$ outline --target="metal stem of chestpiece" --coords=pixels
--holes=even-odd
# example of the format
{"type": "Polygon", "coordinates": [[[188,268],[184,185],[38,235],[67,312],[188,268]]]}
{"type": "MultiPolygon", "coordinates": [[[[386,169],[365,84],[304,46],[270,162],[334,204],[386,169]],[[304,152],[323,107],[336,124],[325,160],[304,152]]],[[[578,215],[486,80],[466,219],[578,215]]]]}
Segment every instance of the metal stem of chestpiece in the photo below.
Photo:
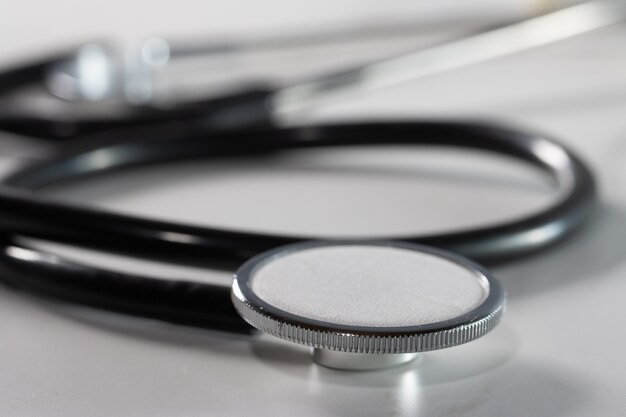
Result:
{"type": "Polygon", "coordinates": [[[313,360],[317,363],[326,367],[338,369],[355,370],[370,370],[384,368],[402,364],[412,361],[418,358],[419,353],[388,354],[358,353],[353,353],[315,348],[313,352],[313,360]]]}
{"type": "Polygon", "coordinates": [[[236,273],[232,288],[232,300],[239,314],[250,324],[260,330],[283,339],[315,348],[313,358],[318,363],[327,367],[356,370],[374,369],[400,364],[414,359],[418,353],[455,346],[471,341],[487,333],[497,325],[505,308],[505,295],[499,283],[483,268],[468,260],[447,252],[420,245],[396,242],[330,242],[319,241],[293,244],[264,253],[245,263],[236,273]]]}

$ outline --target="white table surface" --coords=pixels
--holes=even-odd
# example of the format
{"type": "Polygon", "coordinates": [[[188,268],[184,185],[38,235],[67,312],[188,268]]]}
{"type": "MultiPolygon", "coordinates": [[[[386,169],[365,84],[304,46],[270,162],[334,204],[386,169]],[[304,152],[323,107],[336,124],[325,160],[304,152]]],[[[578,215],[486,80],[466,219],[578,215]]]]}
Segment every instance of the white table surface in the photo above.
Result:
{"type": "MultiPolygon", "coordinates": [[[[571,239],[544,253],[492,268],[509,292],[509,307],[500,328],[474,343],[425,355],[420,363],[376,372],[353,373],[329,370],[311,363],[308,350],[266,336],[254,339],[136,319],[38,299],[0,287],[0,416],[326,416],[330,415],[491,416],[626,416],[626,362],[624,358],[626,307],[626,180],[626,27],[622,25],[525,53],[425,79],[325,107],[310,117],[315,119],[384,118],[463,116],[508,122],[555,136],[581,154],[597,174],[602,199],[592,221],[571,239]]],[[[439,154],[426,157],[417,151],[357,150],[288,156],[271,164],[245,161],[209,166],[202,164],[130,173],[127,179],[114,175],[88,183],[50,190],[50,194],[127,211],[202,223],[329,235],[351,235],[429,230],[515,215],[546,201],[547,189],[538,176],[503,162],[485,165],[480,157],[446,159],[439,154]]],[[[125,269],[228,283],[229,273],[137,263],[118,257],[105,257],[84,253],[92,262],[125,269]]],[[[24,43],[35,52],[51,44],[40,36],[26,33],[24,43]]],[[[0,46],[8,58],[27,55],[9,42],[0,46]]],[[[25,31],[15,24],[3,34],[18,39],[25,31]]],[[[24,6],[13,5],[25,17],[24,6]]]]}

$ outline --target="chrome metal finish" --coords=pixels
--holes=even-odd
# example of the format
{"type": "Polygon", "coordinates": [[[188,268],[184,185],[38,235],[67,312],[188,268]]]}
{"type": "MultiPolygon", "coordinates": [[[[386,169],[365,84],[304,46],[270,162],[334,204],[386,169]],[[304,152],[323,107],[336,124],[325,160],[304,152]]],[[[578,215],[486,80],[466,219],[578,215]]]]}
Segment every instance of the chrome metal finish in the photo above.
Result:
{"type": "MultiPolygon", "coordinates": [[[[419,50],[365,64],[352,68],[303,80],[279,89],[275,92],[269,104],[277,120],[287,122],[296,120],[302,111],[351,94],[373,90],[481,62],[544,45],[626,20],[626,3],[622,0],[594,0],[499,28],[423,50],[419,50]]],[[[196,55],[212,56],[254,50],[261,50],[320,41],[325,38],[320,35],[301,34],[292,36],[197,45],[172,45],[160,38],[152,38],[123,50],[114,51],[99,44],[89,44],[79,50],[75,58],[52,67],[47,78],[47,87],[51,93],[64,99],[94,101],[109,99],[122,99],[135,106],[150,103],[156,98],[155,72],[165,67],[170,61],[196,55]]]]}
{"type": "Polygon", "coordinates": [[[120,83],[119,76],[120,69],[119,64],[113,57],[112,51],[105,46],[97,43],[90,43],[82,46],[71,59],[64,60],[51,65],[47,72],[45,84],[50,93],[65,100],[86,101],[100,101],[111,97],[118,88],[120,83]]]}
{"type": "Polygon", "coordinates": [[[294,316],[286,312],[284,318],[265,312],[267,306],[252,305],[243,294],[239,282],[236,278],[233,284],[232,300],[239,314],[253,327],[277,337],[300,344],[316,348],[363,354],[394,354],[423,352],[451,347],[466,343],[478,338],[489,332],[498,324],[505,309],[504,300],[500,299],[498,304],[490,313],[468,323],[460,319],[458,325],[447,328],[452,323],[444,322],[434,324],[437,326],[421,326],[402,328],[370,328],[369,332],[356,326],[352,332],[342,326],[334,326],[328,323],[318,322],[319,328],[308,323],[313,320],[304,319],[299,323],[293,321],[294,316]],[[429,332],[427,327],[434,327],[429,332]]]}
{"type": "Polygon", "coordinates": [[[302,111],[343,95],[378,89],[423,77],[501,57],[544,45],[626,20],[626,3],[622,0],[594,0],[500,28],[439,46],[406,54],[319,77],[283,88],[276,93],[271,101],[278,120],[290,120],[302,111]]]}
{"type": "Polygon", "coordinates": [[[359,354],[337,351],[321,349],[314,349],[313,356],[313,360],[320,365],[330,368],[349,370],[371,370],[385,368],[402,364],[416,360],[420,355],[417,353],[409,353],[389,355],[384,355],[368,353],[359,354]]]}
{"type": "Polygon", "coordinates": [[[349,369],[373,367],[386,363],[391,364],[407,361],[409,357],[372,359],[372,355],[404,355],[446,348],[466,343],[486,334],[498,324],[505,309],[505,294],[498,281],[480,266],[466,259],[448,252],[424,246],[402,242],[354,242],[319,241],[293,244],[272,250],[251,259],[238,270],[232,284],[231,298],[236,309],[245,321],[259,330],[289,341],[315,348],[317,361],[326,366],[335,367],[344,362],[349,369]],[[442,257],[466,268],[484,279],[488,286],[488,295],[478,307],[467,313],[449,320],[422,325],[397,327],[371,327],[346,325],[321,321],[299,316],[280,309],[259,298],[250,288],[249,281],[260,267],[276,259],[297,251],[332,245],[347,245],[351,244],[395,247],[423,252],[442,257]],[[319,350],[332,351],[355,355],[347,362],[344,355],[323,355],[319,350]]]}
{"type": "Polygon", "coordinates": [[[124,50],[114,48],[109,45],[94,43],[86,44],[78,50],[73,58],[57,63],[49,68],[45,81],[46,87],[51,94],[63,99],[73,101],[87,101],[122,100],[130,104],[139,105],[151,102],[155,94],[155,73],[157,69],[166,65],[170,58],[170,51],[168,43],[160,38],[150,38],[136,45],[131,45],[124,50]]]}

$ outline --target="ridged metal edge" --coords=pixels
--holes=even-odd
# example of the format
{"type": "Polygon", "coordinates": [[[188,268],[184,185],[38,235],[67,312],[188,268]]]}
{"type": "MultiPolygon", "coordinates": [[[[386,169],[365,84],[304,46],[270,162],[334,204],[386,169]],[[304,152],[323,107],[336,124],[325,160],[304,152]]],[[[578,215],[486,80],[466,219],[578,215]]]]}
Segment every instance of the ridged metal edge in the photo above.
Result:
{"type": "Polygon", "coordinates": [[[356,353],[396,354],[422,352],[441,349],[460,345],[476,339],[491,331],[499,322],[505,308],[505,303],[501,304],[489,314],[473,322],[449,329],[431,332],[423,332],[412,334],[395,335],[373,334],[357,334],[316,329],[280,320],[257,309],[233,291],[231,295],[234,306],[244,320],[257,329],[286,340],[316,348],[356,353]]]}

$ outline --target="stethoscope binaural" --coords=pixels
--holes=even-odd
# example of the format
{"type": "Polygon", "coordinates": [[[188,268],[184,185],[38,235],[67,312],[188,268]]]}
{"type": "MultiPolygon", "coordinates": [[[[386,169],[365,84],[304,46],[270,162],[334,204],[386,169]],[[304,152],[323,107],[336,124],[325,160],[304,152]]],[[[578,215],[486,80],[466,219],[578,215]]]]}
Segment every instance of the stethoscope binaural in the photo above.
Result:
{"type": "MultiPolygon", "coordinates": [[[[61,181],[139,165],[186,159],[213,159],[244,155],[265,155],[291,149],[379,145],[427,145],[469,148],[506,155],[525,161],[550,175],[559,189],[554,203],[544,210],[510,222],[477,229],[427,236],[399,236],[394,239],[406,243],[378,243],[383,246],[428,253],[459,265],[467,262],[439,250],[443,249],[483,263],[521,256],[543,249],[576,229],[589,215],[596,197],[592,174],[580,159],[565,147],[540,135],[491,124],[439,121],[381,122],[283,127],[274,122],[284,109],[306,108],[300,104],[329,90],[330,86],[347,87],[380,81],[382,72],[392,83],[406,78],[400,64],[419,63],[424,55],[419,53],[283,89],[254,89],[203,102],[185,103],[166,108],[137,106],[119,116],[62,120],[18,113],[5,106],[0,109],[0,128],[16,133],[67,142],[54,158],[29,165],[3,179],[0,188],[0,226],[2,246],[0,253],[0,279],[20,289],[100,308],[195,326],[238,332],[251,330],[247,322],[265,330],[278,329],[279,336],[316,347],[347,352],[365,352],[370,347],[383,350],[395,346],[395,353],[417,351],[420,342],[424,351],[445,346],[428,339],[394,333],[385,348],[364,337],[367,332],[339,342],[318,332],[324,325],[314,321],[308,334],[298,332],[304,323],[283,334],[290,319],[272,325],[275,316],[266,316],[267,303],[249,304],[256,296],[238,288],[231,303],[231,288],[201,283],[159,279],[85,266],[19,243],[22,236],[180,262],[200,260],[204,263],[237,265],[256,255],[286,245],[298,244],[284,253],[312,249],[304,237],[243,232],[145,219],[57,202],[37,196],[33,190],[61,181]]],[[[611,15],[580,22],[581,7],[593,8],[604,2],[593,2],[538,19],[498,30],[497,39],[523,39],[505,52],[492,42],[491,49],[486,42],[493,33],[479,35],[480,54],[473,54],[467,39],[447,48],[464,50],[456,65],[463,65],[555,40],[621,20],[611,15]],[[566,22],[574,18],[581,25],[541,39],[521,36],[537,26],[566,22]]],[[[0,93],[7,94],[25,86],[41,83],[51,67],[67,60],[69,55],[62,55],[0,74],[0,93]]],[[[490,300],[494,310],[480,316],[480,328],[468,327],[443,336],[452,345],[471,340],[489,330],[496,311],[501,312],[503,299],[490,300]]],[[[441,67],[423,68],[421,75],[447,68],[441,67]]],[[[375,239],[348,245],[377,245],[375,239]]],[[[265,264],[268,258],[261,254],[257,262],[265,264]]],[[[483,277],[489,274],[469,263],[483,277]]],[[[330,367],[336,358],[323,358],[330,367]]],[[[324,244],[330,246],[341,244],[335,241],[324,244]]],[[[248,276],[255,269],[248,265],[248,276]]]]}

